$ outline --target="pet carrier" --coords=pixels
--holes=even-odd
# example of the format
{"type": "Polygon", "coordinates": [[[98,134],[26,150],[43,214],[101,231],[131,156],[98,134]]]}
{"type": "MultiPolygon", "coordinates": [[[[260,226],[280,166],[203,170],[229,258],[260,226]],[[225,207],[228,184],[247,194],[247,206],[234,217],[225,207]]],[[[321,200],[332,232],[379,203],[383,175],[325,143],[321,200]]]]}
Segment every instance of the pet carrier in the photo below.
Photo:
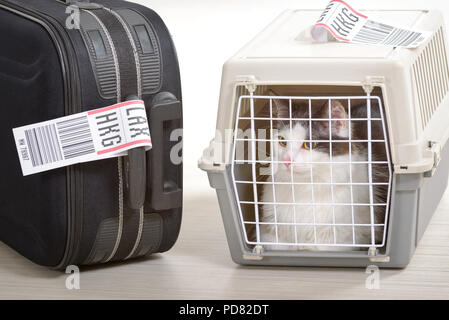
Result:
{"type": "MultiPolygon", "coordinates": [[[[0,0],[0,91],[4,115],[1,119],[0,143],[3,148],[1,163],[5,170],[0,181],[0,240],[37,264],[60,269],[72,264],[84,265],[126,260],[169,250],[175,243],[180,228],[182,208],[182,161],[170,161],[170,150],[180,142],[171,138],[173,132],[182,129],[181,87],[176,52],[169,33],[161,18],[152,10],[139,5],[119,0],[105,1],[0,0]],[[91,114],[94,108],[109,112],[99,117],[108,117],[105,133],[113,132],[114,141],[126,140],[120,129],[130,124],[116,121],[123,101],[139,99],[141,118],[148,114],[149,126],[144,127],[147,141],[150,130],[153,149],[146,152],[143,148],[132,149],[122,156],[83,163],[26,176],[22,174],[12,129],[19,127],[80,113],[91,114]]],[[[34,165],[51,164],[58,154],[66,160],[77,154],[96,154],[87,117],[81,116],[55,125],[28,130],[27,138],[16,143],[22,147],[21,159],[32,160],[34,165]]],[[[108,143],[109,151],[127,146],[108,143]]]]}
{"type": "Polygon", "coordinates": [[[358,267],[374,264],[386,267],[403,267],[408,264],[446,188],[449,168],[448,126],[449,110],[448,92],[449,76],[445,30],[442,17],[437,11],[368,11],[369,18],[414,29],[432,32],[432,36],[416,49],[335,42],[313,43],[306,33],[320,15],[319,11],[296,10],[285,12],[251,42],[224,65],[216,135],[199,162],[199,167],[207,172],[212,187],[216,189],[232,258],[236,263],[251,265],[337,266],[358,267]]]}

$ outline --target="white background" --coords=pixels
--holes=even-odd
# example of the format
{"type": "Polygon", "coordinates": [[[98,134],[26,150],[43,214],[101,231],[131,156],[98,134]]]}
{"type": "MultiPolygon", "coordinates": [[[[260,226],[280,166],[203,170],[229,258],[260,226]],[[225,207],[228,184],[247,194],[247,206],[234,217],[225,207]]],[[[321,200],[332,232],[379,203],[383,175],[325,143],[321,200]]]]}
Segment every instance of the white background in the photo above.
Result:
{"type": "MultiPolygon", "coordinates": [[[[177,48],[182,80],[184,113],[184,149],[185,189],[187,193],[198,191],[203,192],[208,186],[206,173],[201,171],[197,167],[197,162],[210,141],[214,137],[221,77],[222,64],[261,31],[264,27],[270,23],[283,11],[287,9],[318,9],[323,10],[330,0],[305,1],[301,0],[141,0],[132,1],[153,9],[163,18],[171,33],[177,48]]],[[[358,0],[346,0],[355,10],[372,9],[439,9],[445,16],[446,24],[449,20],[449,1],[437,0],[410,0],[406,1],[390,0],[378,0],[374,1],[358,0]]]]}
{"type": "MultiPolygon", "coordinates": [[[[135,1],[152,8],[160,14],[173,34],[180,60],[184,97],[185,135],[185,197],[183,223],[180,237],[175,247],[165,254],[129,262],[81,268],[81,290],[67,290],[65,285],[67,274],[35,265],[0,242],[0,299],[238,299],[449,299],[449,191],[445,195],[416,251],[411,264],[405,270],[385,269],[380,270],[380,290],[368,290],[365,286],[368,275],[362,268],[307,268],[249,267],[237,266],[231,260],[215,194],[208,184],[206,174],[197,168],[197,160],[214,135],[222,64],[285,9],[317,8],[322,10],[329,0],[308,1],[294,0],[141,0],[135,1]]],[[[391,8],[419,9],[440,8],[449,20],[449,2],[432,0],[422,1],[376,0],[372,1],[346,0],[357,9],[370,8],[374,9],[391,8]]],[[[298,317],[302,316],[302,310],[298,309],[298,317]]]]}

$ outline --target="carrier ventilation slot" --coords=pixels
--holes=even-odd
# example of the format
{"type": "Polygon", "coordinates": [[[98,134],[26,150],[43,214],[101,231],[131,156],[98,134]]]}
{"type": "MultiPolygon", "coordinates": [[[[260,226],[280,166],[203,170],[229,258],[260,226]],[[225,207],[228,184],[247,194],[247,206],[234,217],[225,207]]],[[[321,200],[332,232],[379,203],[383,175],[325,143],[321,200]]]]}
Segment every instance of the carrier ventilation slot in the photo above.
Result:
{"type": "Polygon", "coordinates": [[[449,89],[449,70],[447,60],[446,44],[444,38],[444,33],[441,27],[429,42],[415,62],[412,67],[415,86],[417,90],[421,116],[421,121],[422,129],[426,128],[434,113],[446,95],[449,89]]]}

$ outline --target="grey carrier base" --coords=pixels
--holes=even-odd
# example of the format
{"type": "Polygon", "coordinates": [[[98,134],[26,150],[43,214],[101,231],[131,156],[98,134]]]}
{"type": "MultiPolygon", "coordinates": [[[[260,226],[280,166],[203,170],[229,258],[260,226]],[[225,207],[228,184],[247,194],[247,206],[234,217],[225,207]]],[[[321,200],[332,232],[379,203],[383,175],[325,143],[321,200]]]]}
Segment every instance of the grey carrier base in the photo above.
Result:
{"type": "Polygon", "coordinates": [[[216,190],[232,258],[235,263],[245,265],[273,265],[300,266],[365,267],[371,265],[376,265],[380,267],[403,268],[408,265],[421,238],[443,195],[448,183],[449,165],[449,143],[446,144],[441,153],[441,162],[431,177],[427,177],[427,173],[405,174],[393,174],[390,220],[388,230],[386,248],[376,252],[369,250],[349,252],[279,251],[265,252],[254,246],[250,247],[245,242],[242,235],[237,201],[235,197],[231,174],[231,165],[227,166],[225,171],[208,171],[208,176],[211,186],[216,190]]]}

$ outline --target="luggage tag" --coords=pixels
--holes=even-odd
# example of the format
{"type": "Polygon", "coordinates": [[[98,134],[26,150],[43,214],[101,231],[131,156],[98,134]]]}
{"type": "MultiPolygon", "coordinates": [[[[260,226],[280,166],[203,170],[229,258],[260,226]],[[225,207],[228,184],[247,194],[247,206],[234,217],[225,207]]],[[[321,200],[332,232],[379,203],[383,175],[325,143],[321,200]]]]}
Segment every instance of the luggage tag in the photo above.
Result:
{"type": "Polygon", "coordinates": [[[342,0],[332,0],[325,9],[316,23],[311,30],[311,36],[317,42],[325,42],[329,41],[329,35],[340,41],[363,44],[380,45],[385,45],[397,47],[414,48],[418,47],[430,37],[432,33],[425,31],[415,31],[393,26],[383,23],[371,20],[365,15],[356,11],[348,4],[342,0]]]}
{"type": "Polygon", "coordinates": [[[79,163],[94,161],[109,158],[124,156],[128,154],[128,150],[135,148],[142,147],[147,151],[152,148],[151,136],[145,106],[143,100],[133,100],[110,106],[21,127],[12,129],[24,177],[25,176],[54,169],[79,163]]]}

